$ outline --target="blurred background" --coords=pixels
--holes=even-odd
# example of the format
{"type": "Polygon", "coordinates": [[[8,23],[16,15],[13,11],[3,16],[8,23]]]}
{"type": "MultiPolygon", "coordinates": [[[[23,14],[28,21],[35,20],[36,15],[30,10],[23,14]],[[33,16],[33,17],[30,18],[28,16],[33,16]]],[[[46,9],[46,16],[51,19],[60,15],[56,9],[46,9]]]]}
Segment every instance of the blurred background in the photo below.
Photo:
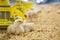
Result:
{"type": "Polygon", "coordinates": [[[37,4],[41,4],[52,3],[60,3],[60,0],[33,0],[33,2],[35,2],[37,4]]]}
{"type": "MultiPolygon", "coordinates": [[[[40,5],[41,4],[53,3],[60,3],[60,0],[19,0],[21,1],[25,1],[26,2],[31,1],[32,2],[40,5]]],[[[16,0],[10,0],[11,5],[12,4],[16,4],[15,3],[14,1],[16,0]]]]}

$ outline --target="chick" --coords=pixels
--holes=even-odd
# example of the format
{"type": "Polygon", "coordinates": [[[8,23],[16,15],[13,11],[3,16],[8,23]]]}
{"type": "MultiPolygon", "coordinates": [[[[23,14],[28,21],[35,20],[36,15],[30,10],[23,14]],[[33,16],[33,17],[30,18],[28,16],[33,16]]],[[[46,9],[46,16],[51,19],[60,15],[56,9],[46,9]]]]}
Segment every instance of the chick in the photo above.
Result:
{"type": "Polygon", "coordinates": [[[34,30],[34,23],[30,22],[24,22],[22,26],[24,27],[25,32],[29,32],[34,30]]]}
{"type": "Polygon", "coordinates": [[[23,28],[18,27],[24,22],[20,19],[16,19],[13,25],[8,26],[7,31],[7,33],[12,34],[10,33],[15,34],[19,34],[21,29],[22,30],[24,31],[23,28]]]}
{"type": "Polygon", "coordinates": [[[28,21],[29,21],[33,22],[33,18],[36,18],[39,13],[38,13],[40,9],[36,6],[35,7],[31,9],[27,12],[25,12],[25,14],[27,17],[28,21]]]}
{"type": "Polygon", "coordinates": [[[25,32],[23,26],[20,25],[17,29],[16,27],[16,31],[15,34],[21,34],[25,32]]]}

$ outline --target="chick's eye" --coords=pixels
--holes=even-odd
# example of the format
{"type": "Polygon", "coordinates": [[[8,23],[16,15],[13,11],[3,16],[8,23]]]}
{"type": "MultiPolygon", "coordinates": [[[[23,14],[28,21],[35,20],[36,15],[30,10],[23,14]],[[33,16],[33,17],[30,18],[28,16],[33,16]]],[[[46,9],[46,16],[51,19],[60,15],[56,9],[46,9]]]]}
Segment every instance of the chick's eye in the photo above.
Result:
{"type": "Polygon", "coordinates": [[[19,22],[21,22],[20,20],[19,22]]]}

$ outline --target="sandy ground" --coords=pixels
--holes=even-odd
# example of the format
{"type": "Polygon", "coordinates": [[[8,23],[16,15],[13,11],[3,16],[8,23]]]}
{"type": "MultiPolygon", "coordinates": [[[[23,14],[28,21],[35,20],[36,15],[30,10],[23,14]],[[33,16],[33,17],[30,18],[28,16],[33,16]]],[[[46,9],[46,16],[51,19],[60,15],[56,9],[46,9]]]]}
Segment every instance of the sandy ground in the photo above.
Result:
{"type": "MultiPolygon", "coordinates": [[[[44,5],[40,5],[40,9],[37,15],[33,16],[32,19],[32,23],[33,21],[36,25],[35,26],[35,31],[30,32],[21,34],[19,35],[11,35],[13,34],[10,35],[6,33],[6,30],[0,30],[0,40],[60,40],[60,4],[46,4],[44,5]]],[[[31,21],[30,18],[29,21],[31,21]]]]}

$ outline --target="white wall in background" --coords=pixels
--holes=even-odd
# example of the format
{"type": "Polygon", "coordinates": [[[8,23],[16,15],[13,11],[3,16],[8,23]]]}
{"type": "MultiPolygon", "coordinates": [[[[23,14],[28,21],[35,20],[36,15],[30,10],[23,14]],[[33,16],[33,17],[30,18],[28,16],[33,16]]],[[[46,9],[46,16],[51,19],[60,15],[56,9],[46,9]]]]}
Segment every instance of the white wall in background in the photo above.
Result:
{"type": "Polygon", "coordinates": [[[45,0],[36,0],[37,3],[43,2],[45,0]]]}

